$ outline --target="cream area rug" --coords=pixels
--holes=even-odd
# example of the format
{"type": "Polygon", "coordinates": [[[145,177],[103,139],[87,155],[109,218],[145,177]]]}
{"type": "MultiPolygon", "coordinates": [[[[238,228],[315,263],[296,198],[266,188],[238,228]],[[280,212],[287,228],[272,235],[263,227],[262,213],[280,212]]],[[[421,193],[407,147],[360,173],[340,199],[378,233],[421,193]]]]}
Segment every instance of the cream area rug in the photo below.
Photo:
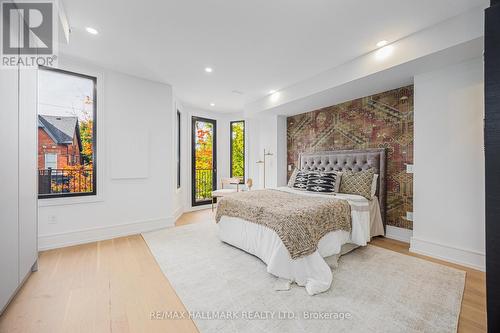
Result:
{"type": "MultiPolygon", "coordinates": [[[[293,285],[289,290],[277,291],[277,287],[282,281],[267,273],[265,264],[256,257],[220,241],[217,235],[217,227],[213,220],[142,234],[162,270],[189,312],[183,315],[192,317],[200,332],[419,332],[456,332],[465,281],[465,272],[373,246],[359,248],[340,258],[338,267],[333,269],[333,283],[329,291],[313,296],[308,296],[304,288],[293,285]]],[[[168,313],[169,309],[156,309],[168,313]]]]}

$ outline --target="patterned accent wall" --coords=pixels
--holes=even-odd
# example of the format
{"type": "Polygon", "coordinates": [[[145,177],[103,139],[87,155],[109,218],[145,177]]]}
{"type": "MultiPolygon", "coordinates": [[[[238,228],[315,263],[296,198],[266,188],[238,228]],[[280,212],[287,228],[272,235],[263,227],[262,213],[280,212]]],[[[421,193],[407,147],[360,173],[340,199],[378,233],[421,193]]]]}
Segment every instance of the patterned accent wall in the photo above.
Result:
{"type": "Polygon", "coordinates": [[[370,96],[365,97],[314,111],[293,116],[287,118],[287,152],[288,164],[294,167],[297,163],[299,153],[330,150],[346,149],[387,148],[387,224],[393,226],[412,229],[412,222],[406,219],[406,212],[413,212],[413,175],[406,173],[406,164],[413,164],[413,85],[370,96]]]}

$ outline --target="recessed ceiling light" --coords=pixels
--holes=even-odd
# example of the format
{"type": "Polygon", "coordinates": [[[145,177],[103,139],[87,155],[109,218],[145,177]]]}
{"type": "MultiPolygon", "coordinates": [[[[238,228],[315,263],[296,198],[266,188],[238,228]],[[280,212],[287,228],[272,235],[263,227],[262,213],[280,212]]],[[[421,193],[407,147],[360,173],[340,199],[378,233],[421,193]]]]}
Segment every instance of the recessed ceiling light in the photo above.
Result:
{"type": "Polygon", "coordinates": [[[379,49],[375,52],[375,58],[378,60],[382,60],[386,58],[391,55],[394,50],[394,46],[392,45],[388,45],[379,49]]]}
{"type": "Polygon", "coordinates": [[[280,95],[280,93],[278,92],[274,92],[270,97],[271,101],[275,102],[279,99],[280,95]]]}
{"type": "Polygon", "coordinates": [[[214,70],[210,67],[206,67],[205,70],[205,72],[210,73],[214,72],[212,71],[214,70]]]}
{"type": "Polygon", "coordinates": [[[213,107],[215,106],[215,103],[211,102],[213,103],[210,103],[210,106],[213,107]]]}
{"type": "Polygon", "coordinates": [[[99,32],[95,29],[91,27],[87,27],[85,28],[87,32],[93,35],[97,35],[99,32]]]}
{"type": "Polygon", "coordinates": [[[277,91],[275,90],[271,90],[270,89],[269,94],[273,94],[277,91]]]}
{"type": "Polygon", "coordinates": [[[384,40],[379,41],[376,45],[378,47],[382,47],[388,44],[388,41],[384,40]]]}

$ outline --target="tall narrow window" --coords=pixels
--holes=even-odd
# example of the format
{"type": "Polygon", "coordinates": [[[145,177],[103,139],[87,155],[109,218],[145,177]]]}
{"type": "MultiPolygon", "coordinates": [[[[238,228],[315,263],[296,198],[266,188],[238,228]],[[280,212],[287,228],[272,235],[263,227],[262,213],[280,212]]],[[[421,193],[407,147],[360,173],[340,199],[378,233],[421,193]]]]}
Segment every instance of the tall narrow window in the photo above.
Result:
{"type": "Polygon", "coordinates": [[[230,125],[230,177],[238,178],[240,179],[240,183],[244,183],[245,177],[245,121],[232,121],[230,125]]]}
{"type": "Polygon", "coordinates": [[[96,90],[97,78],[52,68],[41,68],[39,72],[38,119],[38,165],[39,183],[38,194],[41,199],[46,198],[87,195],[96,195],[96,90]]]}
{"type": "Polygon", "coordinates": [[[179,110],[177,110],[177,147],[176,151],[177,169],[177,188],[179,189],[181,186],[181,114],[179,110]]]}
{"type": "Polygon", "coordinates": [[[217,171],[217,137],[216,120],[192,116],[192,149],[192,201],[192,206],[202,205],[211,203],[212,197],[212,191],[216,189],[217,171]]]}

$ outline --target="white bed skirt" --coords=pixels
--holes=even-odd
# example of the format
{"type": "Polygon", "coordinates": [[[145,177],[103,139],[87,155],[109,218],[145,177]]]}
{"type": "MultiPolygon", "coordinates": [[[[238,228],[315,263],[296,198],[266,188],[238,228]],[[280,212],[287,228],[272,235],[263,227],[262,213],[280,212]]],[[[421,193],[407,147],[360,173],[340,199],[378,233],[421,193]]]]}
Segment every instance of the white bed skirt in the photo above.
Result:
{"type": "MultiPolygon", "coordinates": [[[[369,201],[365,199],[366,210],[352,210],[352,232],[336,231],[328,233],[320,240],[317,251],[310,255],[295,259],[291,259],[288,251],[279,237],[274,231],[262,225],[250,222],[239,218],[223,216],[218,224],[220,239],[225,242],[252,254],[260,258],[267,266],[267,271],[276,276],[296,283],[300,286],[304,286],[309,295],[314,295],[329,290],[333,279],[332,271],[324,258],[336,255],[342,254],[342,245],[347,244],[353,244],[357,246],[365,246],[372,236],[383,235],[383,228],[380,216],[380,208],[377,200],[369,201]]],[[[360,204],[356,197],[356,205],[360,204]]]]}

